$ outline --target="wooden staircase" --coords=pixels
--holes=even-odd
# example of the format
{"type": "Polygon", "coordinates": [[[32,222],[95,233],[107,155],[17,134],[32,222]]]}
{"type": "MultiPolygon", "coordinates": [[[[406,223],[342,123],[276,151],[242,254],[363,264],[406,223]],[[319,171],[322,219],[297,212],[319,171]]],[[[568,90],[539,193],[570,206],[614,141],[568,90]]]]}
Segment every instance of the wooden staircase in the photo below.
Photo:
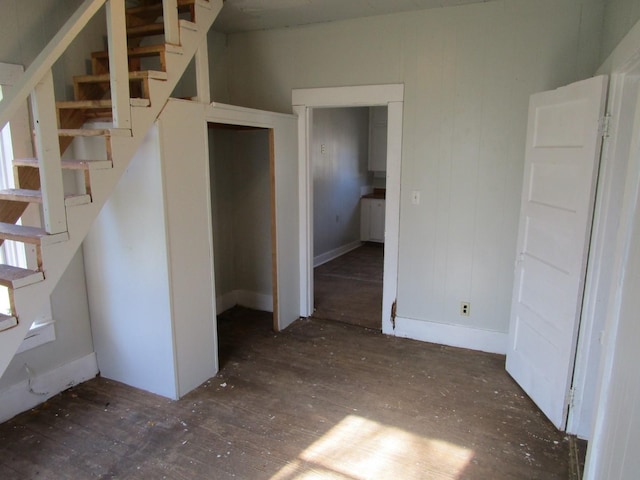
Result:
{"type": "MultiPolygon", "coordinates": [[[[93,222],[153,123],[158,117],[175,86],[196,53],[206,56],[206,35],[222,6],[222,0],[141,0],[141,6],[125,9],[124,18],[110,20],[110,47],[120,45],[120,65],[125,64],[129,69],[119,74],[110,71],[110,65],[117,66],[118,61],[110,61],[110,52],[94,52],[91,57],[92,74],[74,77],[74,100],[53,103],[53,89],[46,88],[50,70],[32,83],[40,88],[30,92],[34,109],[34,143],[38,158],[23,158],[13,160],[18,188],[0,191],[0,241],[11,240],[33,245],[36,251],[35,262],[29,269],[0,264],[0,287],[8,289],[11,302],[11,312],[0,314],[0,376],[5,370],[32,324],[46,308],[52,291],[90,229],[93,222]],[[79,137],[104,142],[104,151],[100,158],[61,159],[60,155],[79,137]],[[41,205],[45,226],[25,226],[16,224],[30,203],[41,205]],[[67,193],[61,190],[62,169],[78,171],[83,182],[82,192],[67,193]],[[87,122],[95,120],[106,123],[109,128],[87,128],[87,122]],[[174,5],[168,14],[163,14],[163,5],[174,5]],[[112,95],[113,85],[120,85],[120,90],[112,95]],[[122,101],[122,91],[126,91],[128,100],[122,101]],[[126,81],[128,88],[121,88],[126,81]]],[[[95,10],[94,4],[103,0],[85,0],[86,11],[95,10]]],[[[68,21],[83,21],[82,12],[68,21]]],[[[199,99],[208,102],[208,94],[199,93],[199,99]]],[[[55,60],[45,59],[43,65],[52,65],[55,60]]],[[[108,16],[123,6],[114,5],[108,16]]],[[[110,9],[110,3],[124,0],[108,0],[105,8],[110,9]]],[[[25,74],[28,82],[31,68],[25,74]]],[[[5,104],[4,100],[0,105],[0,114],[5,104]]]]}

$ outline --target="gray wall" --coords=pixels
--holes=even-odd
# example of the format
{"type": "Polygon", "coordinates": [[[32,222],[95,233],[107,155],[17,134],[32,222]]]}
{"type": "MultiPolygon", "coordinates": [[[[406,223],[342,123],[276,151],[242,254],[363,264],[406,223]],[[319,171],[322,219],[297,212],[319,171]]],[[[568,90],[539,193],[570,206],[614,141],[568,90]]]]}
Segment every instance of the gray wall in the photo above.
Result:
{"type": "Polygon", "coordinates": [[[508,327],[521,188],[528,101],[532,93],[551,89],[591,75],[598,65],[602,18],[601,0],[502,0],[463,6],[374,17],[302,27],[228,35],[228,89],[232,104],[290,113],[292,88],[374,84],[405,83],[405,98],[402,161],[398,294],[398,315],[406,318],[506,332],[508,327]],[[459,316],[460,300],[471,301],[471,317],[459,316]],[[410,191],[421,190],[421,205],[411,205],[410,191]]]}
{"type": "Polygon", "coordinates": [[[313,166],[314,212],[314,257],[360,240],[360,207],[361,187],[371,184],[368,168],[369,108],[347,108],[315,109],[312,114],[311,159],[313,166]],[[320,150],[324,144],[325,154],[320,150]]]}
{"type": "Polygon", "coordinates": [[[603,63],[622,39],[636,23],[640,18],[640,1],[636,0],[606,0],[604,11],[603,34],[602,41],[601,54],[600,58],[603,63]]]}
{"type": "Polygon", "coordinates": [[[210,129],[209,133],[212,215],[214,246],[214,262],[217,297],[239,290],[265,295],[272,295],[270,179],[269,139],[267,130],[242,130],[210,129]]]}
{"type": "MultiPolygon", "coordinates": [[[[27,68],[69,18],[82,2],[82,0],[2,0],[0,19],[0,62],[19,64],[27,68]]],[[[54,66],[53,71],[56,96],[58,100],[72,99],[72,76],[89,73],[90,53],[106,49],[106,27],[104,7],[89,23],[66,52],[54,66]]]]}

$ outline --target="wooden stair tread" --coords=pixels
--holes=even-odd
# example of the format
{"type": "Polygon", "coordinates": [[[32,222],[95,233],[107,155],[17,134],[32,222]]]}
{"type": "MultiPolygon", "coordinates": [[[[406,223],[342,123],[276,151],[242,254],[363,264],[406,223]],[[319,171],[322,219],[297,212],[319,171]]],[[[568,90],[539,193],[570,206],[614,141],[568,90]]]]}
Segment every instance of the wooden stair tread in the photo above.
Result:
{"type": "MultiPolygon", "coordinates": [[[[129,72],[129,80],[142,80],[149,79],[162,80],[166,81],[168,77],[166,72],[150,70],[143,71],[133,71],[129,72]]],[[[106,83],[110,82],[110,75],[106,72],[105,74],[91,75],[74,76],[72,80],[76,83],[106,83]]]]}
{"type": "MultiPolygon", "coordinates": [[[[127,52],[129,57],[144,57],[157,55],[165,52],[170,53],[182,54],[183,50],[180,46],[168,44],[157,44],[155,45],[141,46],[128,48],[127,52]]],[[[92,58],[100,59],[109,58],[109,51],[98,51],[91,54],[92,58]]]]}
{"type": "MultiPolygon", "coordinates": [[[[112,103],[111,99],[105,99],[103,100],[91,100],[69,101],[62,101],[56,102],[56,107],[59,109],[112,109],[112,103]]],[[[150,100],[148,99],[133,98],[129,100],[132,107],[146,107],[150,106],[150,100]]]]}
{"type": "Polygon", "coordinates": [[[109,129],[58,129],[58,136],[65,136],[72,137],[81,136],[85,137],[94,136],[107,136],[111,133],[109,129]]]}
{"type": "Polygon", "coordinates": [[[16,317],[3,314],[0,314],[0,331],[2,331],[7,330],[16,326],[17,326],[18,322],[16,317]]]}
{"type": "MultiPolygon", "coordinates": [[[[0,200],[14,201],[32,203],[42,203],[42,195],[40,190],[16,189],[5,189],[0,191],[0,200]]],[[[84,194],[65,194],[65,206],[74,206],[87,204],[91,202],[91,196],[84,194]]]]}
{"type": "Polygon", "coordinates": [[[127,129],[114,128],[100,129],[93,129],[82,128],[78,129],[58,129],[58,136],[63,137],[86,137],[103,136],[107,137],[120,136],[131,136],[131,130],[127,129]]]}
{"type": "Polygon", "coordinates": [[[7,240],[11,240],[36,245],[49,245],[68,240],[69,237],[67,232],[56,234],[48,234],[44,229],[33,227],[19,225],[0,222],[0,238],[7,240]]]}
{"type": "Polygon", "coordinates": [[[164,23],[151,23],[142,25],[129,27],[127,29],[127,37],[132,38],[147,36],[160,35],[164,34],[164,23]]]}
{"type": "MultiPolygon", "coordinates": [[[[158,16],[162,15],[163,10],[162,3],[156,3],[156,4],[132,7],[126,9],[126,15],[143,16],[147,16],[154,15],[158,16]]],[[[196,0],[178,0],[178,10],[181,12],[190,10],[188,9],[197,3],[201,4],[206,3],[208,6],[208,2],[199,2],[196,0]]]]}
{"type": "MultiPolygon", "coordinates": [[[[113,168],[112,162],[109,160],[85,160],[63,159],[61,161],[61,165],[63,169],[74,170],[96,170],[113,168]]],[[[14,159],[13,164],[18,167],[27,167],[38,168],[38,158],[24,158],[22,159],[14,159]]]]}
{"type": "Polygon", "coordinates": [[[8,288],[15,289],[36,283],[44,280],[44,274],[41,272],[8,265],[4,265],[0,264],[0,285],[8,288]]]}

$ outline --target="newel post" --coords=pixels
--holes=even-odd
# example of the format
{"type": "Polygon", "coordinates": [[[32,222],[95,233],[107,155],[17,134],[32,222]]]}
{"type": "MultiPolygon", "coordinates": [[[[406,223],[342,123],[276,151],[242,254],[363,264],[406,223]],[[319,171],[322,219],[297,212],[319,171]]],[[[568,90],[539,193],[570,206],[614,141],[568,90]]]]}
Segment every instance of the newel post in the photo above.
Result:
{"type": "Polygon", "coordinates": [[[110,86],[114,127],[116,128],[131,129],[131,119],[127,41],[125,9],[125,0],[109,0],[106,5],[110,80],[110,86]]]}
{"type": "Polygon", "coordinates": [[[51,70],[49,70],[35,87],[31,95],[31,101],[35,135],[35,144],[39,167],[40,178],[43,207],[44,227],[47,233],[54,234],[67,231],[66,213],[64,201],[64,195],[57,120],[53,80],[51,70]]]}

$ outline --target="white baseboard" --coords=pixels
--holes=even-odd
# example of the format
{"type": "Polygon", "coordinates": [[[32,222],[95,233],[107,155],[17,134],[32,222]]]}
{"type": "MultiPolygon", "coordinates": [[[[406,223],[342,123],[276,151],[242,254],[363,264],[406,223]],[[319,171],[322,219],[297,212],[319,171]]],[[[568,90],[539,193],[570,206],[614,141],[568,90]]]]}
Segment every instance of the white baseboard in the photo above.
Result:
{"type": "Polygon", "coordinates": [[[359,240],[347,244],[314,257],[314,268],[324,264],[349,252],[361,246],[363,242],[359,240]]]}
{"type": "Polygon", "coordinates": [[[216,297],[216,313],[219,314],[224,312],[237,305],[237,298],[236,291],[232,291],[216,297]]]}
{"type": "Polygon", "coordinates": [[[50,398],[71,387],[95,377],[99,373],[95,352],[46,372],[38,373],[31,379],[31,385],[25,380],[0,391],[0,422],[3,422],[44,402],[50,398]]]}
{"type": "Polygon", "coordinates": [[[216,306],[218,314],[223,312],[237,305],[257,310],[271,312],[273,311],[273,296],[244,290],[234,290],[216,298],[216,306]]]}
{"type": "Polygon", "coordinates": [[[506,354],[508,339],[508,333],[479,329],[463,326],[396,317],[395,322],[395,331],[389,333],[395,336],[451,346],[464,348],[492,353],[506,354]]]}

